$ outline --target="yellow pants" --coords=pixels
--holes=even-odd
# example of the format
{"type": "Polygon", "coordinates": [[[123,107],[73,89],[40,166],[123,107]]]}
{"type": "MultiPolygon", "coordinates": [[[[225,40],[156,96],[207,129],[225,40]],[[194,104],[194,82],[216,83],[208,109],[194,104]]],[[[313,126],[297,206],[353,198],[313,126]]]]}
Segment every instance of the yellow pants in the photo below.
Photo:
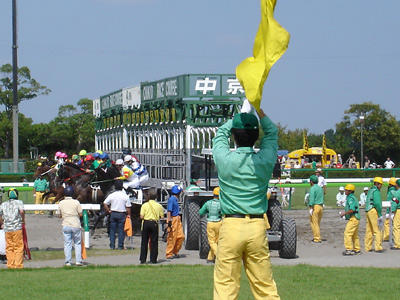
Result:
{"type": "Polygon", "coordinates": [[[218,221],[220,222],[208,222],[207,225],[207,234],[210,247],[210,251],[209,251],[207,260],[214,260],[217,252],[217,246],[219,235],[220,228],[222,223],[222,221],[218,221]]]}
{"type": "Polygon", "coordinates": [[[375,251],[383,250],[382,245],[382,236],[378,226],[378,214],[375,208],[373,208],[367,212],[366,217],[366,229],[364,243],[365,251],[371,251],[373,239],[375,238],[375,251]]]}
{"type": "Polygon", "coordinates": [[[358,233],[359,225],[359,221],[355,216],[351,216],[346,225],[344,233],[344,245],[346,250],[349,250],[360,251],[360,243],[358,233]]]}
{"type": "Polygon", "coordinates": [[[396,248],[400,248],[400,209],[397,209],[394,215],[393,222],[393,235],[394,247],[396,248]]]}
{"type": "Polygon", "coordinates": [[[185,238],[181,221],[180,216],[174,216],[176,217],[172,217],[172,226],[169,230],[167,240],[166,255],[167,259],[168,257],[172,257],[173,255],[177,255],[182,246],[183,242],[185,238]]]}
{"type": "Polygon", "coordinates": [[[251,219],[247,217],[245,218],[224,218],[220,230],[216,262],[214,269],[214,300],[232,300],[238,298],[242,263],[249,281],[251,290],[253,295],[256,300],[263,299],[280,299],[272,273],[270,261],[270,256],[266,234],[267,223],[262,219],[255,218],[251,219]]]}
{"type": "MultiPolygon", "coordinates": [[[[35,200],[35,204],[44,204],[43,201],[44,203],[43,198],[44,192],[40,192],[36,191],[35,194],[36,195],[35,200]]],[[[44,213],[41,211],[35,211],[35,214],[44,213]]]]}
{"type": "Polygon", "coordinates": [[[22,230],[16,230],[18,231],[6,232],[5,231],[6,247],[7,266],[10,270],[11,269],[23,268],[23,254],[24,250],[23,237],[22,230]]]}
{"type": "Polygon", "coordinates": [[[314,205],[313,208],[313,213],[311,217],[310,215],[310,223],[313,235],[313,240],[316,242],[321,242],[320,229],[320,223],[322,218],[323,212],[323,206],[321,205],[314,205]]]}
{"type": "Polygon", "coordinates": [[[389,218],[385,218],[384,225],[383,237],[383,241],[389,241],[389,230],[390,232],[389,220],[390,216],[389,218]]]}

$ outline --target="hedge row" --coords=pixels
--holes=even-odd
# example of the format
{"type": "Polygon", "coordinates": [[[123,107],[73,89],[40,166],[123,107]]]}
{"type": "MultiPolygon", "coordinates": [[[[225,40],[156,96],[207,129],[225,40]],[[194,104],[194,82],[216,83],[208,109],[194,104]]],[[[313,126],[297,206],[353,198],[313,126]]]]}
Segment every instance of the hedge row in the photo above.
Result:
{"type": "Polygon", "coordinates": [[[1,184],[1,183],[18,182],[23,182],[24,177],[28,182],[30,182],[34,181],[33,176],[33,174],[29,174],[31,173],[27,174],[23,174],[25,175],[17,174],[0,174],[0,186],[1,184]]]}

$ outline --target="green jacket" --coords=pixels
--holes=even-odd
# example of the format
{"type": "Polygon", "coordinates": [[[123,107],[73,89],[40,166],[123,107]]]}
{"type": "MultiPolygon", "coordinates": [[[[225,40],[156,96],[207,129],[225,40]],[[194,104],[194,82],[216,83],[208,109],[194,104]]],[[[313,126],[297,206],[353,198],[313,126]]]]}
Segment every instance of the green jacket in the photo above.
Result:
{"type": "Polygon", "coordinates": [[[39,192],[45,192],[48,188],[49,190],[49,183],[44,177],[43,179],[37,178],[34,182],[34,189],[39,192]]]}
{"type": "Polygon", "coordinates": [[[322,188],[318,184],[314,184],[310,189],[309,196],[309,206],[318,205],[323,205],[324,201],[324,192],[322,188]]]}
{"type": "MultiPolygon", "coordinates": [[[[394,200],[393,202],[394,194],[396,192],[396,188],[392,186],[388,188],[387,197],[386,196],[386,201],[389,201],[391,204],[391,209],[393,213],[397,208],[397,204],[394,200]]],[[[387,215],[388,213],[389,215],[390,210],[388,207],[386,210],[387,215]]]]}
{"type": "Polygon", "coordinates": [[[373,186],[368,192],[366,200],[365,209],[366,213],[367,212],[373,208],[375,208],[377,211],[379,217],[383,216],[382,215],[381,212],[382,208],[381,195],[380,190],[375,186],[373,186]]]}
{"type": "Polygon", "coordinates": [[[201,216],[206,214],[207,212],[207,221],[212,222],[217,222],[221,220],[221,205],[219,199],[213,199],[208,201],[203,205],[199,211],[199,213],[201,216]]]}
{"type": "Polygon", "coordinates": [[[400,189],[393,191],[393,198],[396,198],[399,202],[399,204],[398,204],[394,201],[392,199],[392,211],[393,213],[397,211],[396,210],[400,209],[400,189]]]}
{"type": "Polygon", "coordinates": [[[354,193],[352,193],[346,196],[345,210],[346,212],[352,209],[353,213],[345,215],[346,220],[348,220],[352,217],[350,216],[355,216],[356,218],[356,219],[360,220],[359,207],[359,203],[355,196],[354,197],[354,193]]]}
{"type": "Polygon", "coordinates": [[[233,151],[230,150],[230,139],[232,124],[232,120],[229,120],[219,128],[213,142],[213,157],[218,173],[220,189],[220,198],[222,214],[262,214],[266,212],[268,204],[266,193],[268,186],[277,157],[278,139],[278,129],[266,115],[259,121],[264,132],[260,145],[260,150],[256,153],[252,147],[240,147],[233,151]]]}

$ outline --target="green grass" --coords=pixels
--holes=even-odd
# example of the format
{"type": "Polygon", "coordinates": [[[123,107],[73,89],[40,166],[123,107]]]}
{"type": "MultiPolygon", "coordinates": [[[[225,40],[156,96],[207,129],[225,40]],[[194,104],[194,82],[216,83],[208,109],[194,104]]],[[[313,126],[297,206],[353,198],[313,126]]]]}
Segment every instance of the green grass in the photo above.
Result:
{"type": "MultiPolygon", "coordinates": [[[[88,249],[87,252],[87,257],[100,256],[125,255],[130,255],[139,253],[139,249],[116,250],[104,249],[88,249]]],[[[31,251],[32,260],[37,261],[51,260],[58,259],[62,259],[64,258],[64,254],[63,250],[54,250],[50,251],[41,250],[37,251],[31,251]]]]}
{"type": "MultiPolygon", "coordinates": [[[[0,291],[2,299],[148,299],[212,299],[213,279],[213,266],[193,266],[171,265],[163,266],[85,267],[67,267],[55,269],[48,268],[42,269],[8,270],[1,271],[0,291]]],[[[282,299],[353,299],[378,299],[383,296],[385,300],[398,299],[398,269],[358,268],[327,268],[304,265],[295,266],[274,266],[273,270],[279,293],[282,299]]],[[[242,273],[240,295],[239,299],[253,299],[246,276],[242,273]]]]}

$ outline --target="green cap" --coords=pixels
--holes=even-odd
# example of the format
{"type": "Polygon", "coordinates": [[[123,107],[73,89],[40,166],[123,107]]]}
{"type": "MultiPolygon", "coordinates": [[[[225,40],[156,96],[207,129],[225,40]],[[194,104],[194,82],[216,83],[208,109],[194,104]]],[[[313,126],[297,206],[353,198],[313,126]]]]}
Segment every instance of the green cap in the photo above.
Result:
{"type": "Polygon", "coordinates": [[[241,114],[236,114],[233,119],[232,126],[233,129],[244,129],[255,130],[259,128],[259,125],[257,117],[253,114],[247,113],[239,113],[241,114]]]}
{"type": "Polygon", "coordinates": [[[311,175],[310,178],[310,182],[317,183],[318,183],[318,177],[315,175],[311,175]]]}
{"type": "Polygon", "coordinates": [[[18,199],[18,193],[16,189],[12,188],[10,188],[8,194],[9,199],[18,199]]]}

